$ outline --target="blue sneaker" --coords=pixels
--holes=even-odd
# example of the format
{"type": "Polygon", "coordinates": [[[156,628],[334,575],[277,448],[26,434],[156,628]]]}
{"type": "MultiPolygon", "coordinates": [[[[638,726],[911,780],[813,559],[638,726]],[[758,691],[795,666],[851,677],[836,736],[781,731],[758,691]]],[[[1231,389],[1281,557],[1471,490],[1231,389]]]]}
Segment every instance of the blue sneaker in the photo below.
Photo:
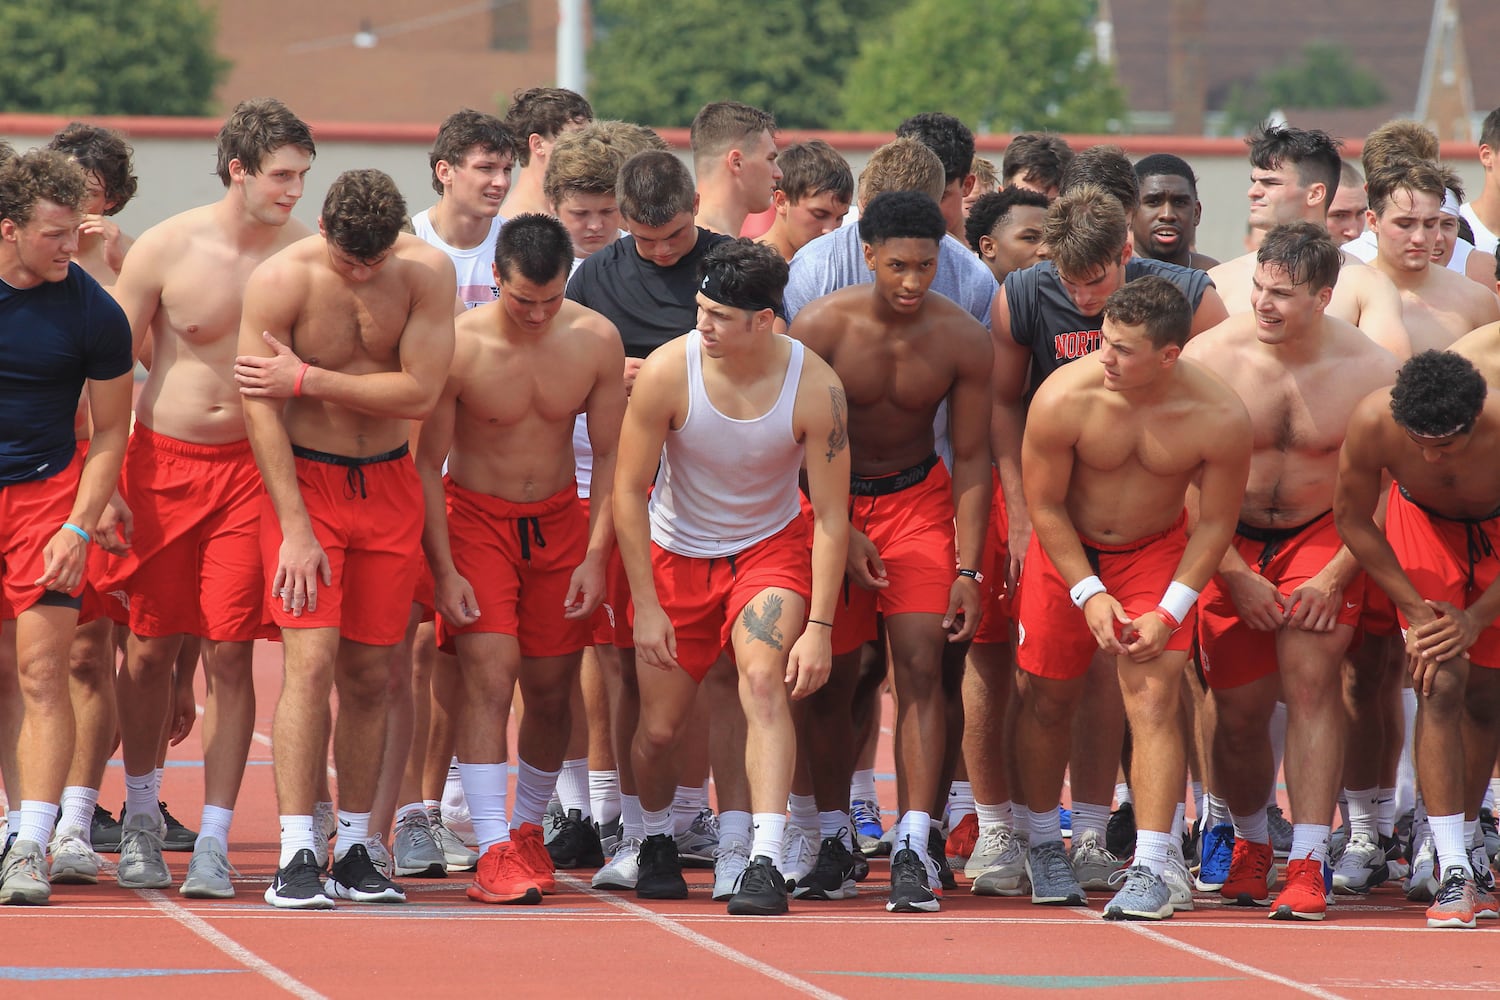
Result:
{"type": "Polygon", "coordinates": [[[851,817],[855,830],[855,843],[858,850],[865,855],[880,853],[880,845],[884,830],[882,825],[879,803],[873,800],[858,799],[851,801],[851,817]]]}
{"type": "Polygon", "coordinates": [[[1059,807],[1058,811],[1061,835],[1065,837],[1071,837],[1072,833],[1072,814],[1070,808],[1059,807]]]}
{"type": "Polygon", "coordinates": [[[1221,890],[1227,880],[1234,847],[1233,825],[1225,823],[1217,825],[1205,831],[1202,836],[1200,851],[1201,861],[1195,884],[1199,891],[1209,892],[1221,890]]]}

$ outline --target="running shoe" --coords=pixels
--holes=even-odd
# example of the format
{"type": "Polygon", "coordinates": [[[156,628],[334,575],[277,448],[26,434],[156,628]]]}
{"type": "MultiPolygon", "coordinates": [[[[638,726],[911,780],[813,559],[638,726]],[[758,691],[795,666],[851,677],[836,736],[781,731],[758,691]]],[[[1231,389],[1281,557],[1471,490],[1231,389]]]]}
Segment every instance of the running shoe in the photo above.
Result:
{"type": "Polygon", "coordinates": [[[49,846],[51,861],[49,872],[51,884],[97,884],[103,861],[86,839],[86,833],[82,828],[68,827],[58,827],[49,846]]]}
{"type": "Polygon", "coordinates": [[[414,808],[396,821],[392,846],[394,875],[405,877],[430,878],[445,878],[447,871],[446,855],[435,839],[426,811],[414,808]]]}
{"type": "MultiPolygon", "coordinates": [[[[1323,864],[1311,858],[1300,858],[1289,862],[1286,867],[1284,884],[1271,906],[1270,919],[1281,920],[1322,921],[1327,909],[1323,864]]],[[[1336,883],[1338,876],[1335,872],[1333,877],[1336,883]]]]}
{"type": "Polygon", "coordinates": [[[314,823],[314,855],[321,871],[327,871],[331,860],[331,846],[337,833],[338,825],[336,812],[331,803],[319,802],[315,804],[313,817],[314,823]]]}
{"type": "Polygon", "coordinates": [[[971,892],[976,895],[999,896],[1014,896],[1023,894],[1029,888],[1026,883],[1025,856],[1020,844],[1010,827],[1004,824],[994,824],[983,828],[965,871],[966,876],[972,879],[971,892]]]}
{"type": "Polygon", "coordinates": [[[799,881],[811,872],[816,862],[817,853],[812,837],[798,825],[788,822],[785,828],[781,849],[780,862],[777,868],[787,881],[788,891],[794,890],[799,881]]]}
{"type": "Polygon", "coordinates": [[[1360,832],[1352,835],[1344,851],[1333,868],[1333,889],[1340,894],[1365,894],[1385,882],[1389,874],[1386,851],[1366,833],[1360,832]]]}
{"type": "Polygon", "coordinates": [[[768,857],[758,856],[743,870],[737,890],[728,901],[727,912],[732,915],[778,915],[788,912],[788,902],[785,888],[786,880],[768,857]]]}
{"type": "Polygon", "coordinates": [[[1118,870],[1111,876],[1112,884],[1121,886],[1104,910],[1103,917],[1107,920],[1161,920],[1171,917],[1174,911],[1171,899],[1171,892],[1163,878],[1141,864],[1118,870]]]}
{"type": "Polygon", "coordinates": [[[299,850],[287,865],[278,869],[264,895],[265,901],[274,907],[288,909],[332,909],[335,905],[332,898],[324,893],[321,870],[311,849],[299,850]]]}
{"type": "Polygon", "coordinates": [[[1237,905],[1267,906],[1270,900],[1270,890],[1275,878],[1275,864],[1272,846],[1237,839],[1235,843],[1228,876],[1220,891],[1224,898],[1237,905]]]}
{"type": "Polygon", "coordinates": [[[882,853],[880,848],[884,832],[879,805],[877,801],[862,799],[851,800],[850,812],[855,829],[856,843],[859,851],[867,856],[882,853]]]}
{"type": "Polygon", "coordinates": [[[1276,858],[1284,858],[1289,855],[1292,843],[1293,831],[1291,822],[1287,820],[1281,807],[1277,804],[1272,804],[1265,809],[1270,840],[1276,858]]]}
{"type": "Polygon", "coordinates": [[[1380,837],[1380,845],[1385,856],[1387,869],[1387,882],[1396,882],[1404,879],[1409,875],[1410,867],[1404,851],[1403,842],[1395,836],[1380,837]]]}
{"type": "Polygon", "coordinates": [[[907,845],[893,854],[891,864],[891,886],[886,908],[888,912],[938,912],[942,904],[930,885],[928,865],[916,850],[907,845]]]}
{"type": "Polygon", "coordinates": [[[440,807],[430,807],[427,811],[429,827],[436,842],[443,852],[447,871],[451,872],[475,870],[479,859],[479,853],[472,849],[446,825],[440,807]]]}
{"type": "Polygon", "coordinates": [[[1481,808],[1479,816],[1479,822],[1486,854],[1487,860],[1493,861],[1500,857],[1500,829],[1497,825],[1496,817],[1491,809],[1481,808]]]}
{"type": "Polygon", "coordinates": [[[945,852],[951,866],[966,864],[973,852],[978,838],[978,819],[976,813],[969,813],[964,816],[949,834],[945,844],[945,852]]]}
{"type": "Polygon", "coordinates": [[[1073,866],[1060,841],[1050,841],[1031,845],[1027,852],[1026,873],[1031,882],[1032,904],[1086,906],[1086,896],[1075,875],[1073,866]]]}
{"type": "Polygon", "coordinates": [[[695,816],[687,830],[675,837],[679,858],[684,866],[694,868],[712,867],[715,860],[714,852],[718,845],[720,829],[717,817],[711,809],[704,808],[695,816]]]}
{"type": "Polygon", "coordinates": [[[550,844],[560,831],[562,822],[566,815],[555,792],[547,805],[541,824],[544,836],[544,844],[550,844]]]}
{"type": "Polygon", "coordinates": [[[793,894],[797,899],[830,900],[852,899],[857,896],[857,880],[855,876],[855,858],[842,839],[845,831],[841,830],[838,834],[823,838],[811,871],[796,883],[793,894]]]}
{"type": "Polygon", "coordinates": [[[50,884],[48,880],[45,852],[41,844],[30,840],[13,840],[0,869],[0,905],[46,905],[50,898],[50,884]]]}
{"type": "Polygon", "coordinates": [[[684,899],[688,897],[688,888],[682,874],[682,867],[675,839],[666,833],[649,836],[643,841],[640,851],[639,874],[635,885],[636,897],[644,899],[684,899]]]}
{"type": "Polygon", "coordinates": [[[631,837],[625,837],[619,844],[609,862],[596,873],[590,882],[593,889],[634,890],[639,877],[641,840],[631,837]]]}
{"type": "Polygon", "coordinates": [[[229,862],[224,848],[215,837],[201,838],[193,853],[185,879],[179,888],[179,892],[183,897],[198,899],[226,899],[235,897],[235,890],[231,880],[232,867],[229,862]]]}
{"type": "Polygon", "coordinates": [[[1117,857],[1128,857],[1133,853],[1136,839],[1136,821],[1132,802],[1126,801],[1121,803],[1111,814],[1106,824],[1105,846],[1108,851],[1117,857]]]}
{"type": "Polygon", "coordinates": [[[159,800],[158,804],[161,816],[166,831],[163,837],[163,851],[187,853],[194,851],[198,834],[185,826],[172,815],[165,802],[159,800]]]}
{"type": "Polygon", "coordinates": [[[366,849],[372,864],[388,880],[394,878],[394,860],[383,841],[383,834],[375,834],[366,841],[366,849]]]}
{"type": "Polygon", "coordinates": [[[604,856],[598,830],[592,821],[584,821],[580,809],[570,809],[560,822],[558,832],[546,846],[556,869],[569,870],[580,868],[598,868],[604,864],[604,856]]]}
{"type": "Polygon", "coordinates": [[[1469,873],[1464,868],[1454,865],[1445,870],[1443,879],[1432,903],[1426,911],[1427,924],[1428,928],[1474,928],[1476,924],[1474,883],[1469,873]]]}
{"type": "Polygon", "coordinates": [[[596,824],[596,829],[600,842],[602,855],[607,858],[613,855],[622,838],[623,824],[621,817],[617,817],[613,820],[602,824],[596,824]]]}
{"type": "Polygon", "coordinates": [[[120,854],[116,876],[120,887],[132,889],[163,889],[172,886],[171,876],[162,856],[163,849],[160,815],[149,812],[130,816],[123,822],[120,854]]]}
{"type": "Polygon", "coordinates": [[[930,828],[927,847],[929,856],[932,863],[928,868],[935,869],[936,884],[932,887],[936,889],[951,890],[956,889],[956,881],[947,857],[944,840],[937,828],[930,828]]]}
{"type": "Polygon", "coordinates": [[[1192,876],[1182,852],[1180,842],[1175,841],[1168,847],[1168,861],[1161,878],[1168,887],[1173,910],[1178,913],[1194,910],[1193,883],[1192,876]]]}
{"type": "Polygon", "coordinates": [[[324,890],[329,897],[367,903],[406,903],[406,894],[375,866],[364,843],[354,843],[342,857],[334,862],[331,873],[324,883],[324,890]]]}
{"type": "MultiPolygon", "coordinates": [[[[724,836],[716,849],[713,894],[713,901],[724,902],[732,898],[738,890],[741,877],[750,863],[749,844],[737,837],[724,836]]],[[[784,881],[780,891],[785,894],[784,881]]]]}
{"type": "Polygon", "coordinates": [[[1495,877],[1488,858],[1487,849],[1482,842],[1471,846],[1469,853],[1475,892],[1475,914],[1477,919],[1493,919],[1500,918],[1500,905],[1495,896],[1495,877]]]}
{"type": "Polygon", "coordinates": [[[1232,824],[1216,824],[1202,834],[1200,846],[1200,864],[1195,884],[1198,891],[1211,892],[1220,890],[1228,878],[1235,845],[1235,839],[1232,824]]]}
{"type": "Polygon", "coordinates": [[[542,828],[537,824],[527,822],[511,831],[511,841],[522,859],[531,871],[533,879],[544,894],[551,894],[555,892],[555,871],[552,858],[544,844],[542,828]]]}
{"type": "Polygon", "coordinates": [[[96,852],[117,854],[120,850],[121,832],[121,823],[107,809],[96,803],[90,826],[90,843],[96,852]]]}
{"type": "Polygon", "coordinates": [[[503,841],[493,845],[482,855],[477,863],[474,880],[466,889],[466,897],[479,902],[494,904],[539,904],[542,900],[542,892],[533,879],[530,869],[510,841],[503,841]]]}
{"type": "Polygon", "coordinates": [[[1071,821],[1072,817],[1071,809],[1059,806],[1058,810],[1060,830],[1063,837],[1071,837],[1072,833],[1072,825],[1071,821]]]}
{"type": "Polygon", "coordinates": [[[1090,830],[1074,838],[1071,854],[1071,861],[1077,883],[1084,890],[1105,890],[1115,885],[1114,875],[1125,867],[1124,862],[1106,848],[1104,838],[1095,830],[1090,830]]]}
{"type": "Polygon", "coordinates": [[[457,805],[445,799],[439,807],[443,823],[464,845],[477,850],[478,843],[475,835],[471,814],[460,790],[457,805]]]}
{"type": "Polygon", "coordinates": [[[1420,824],[1414,833],[1416,845],[1412,857],[1411,869],[1406,883],[1405,894],[1408,901],[1431,903],[1437,896],[1441,883],[1437,876],[1437,860],[1435,848],[1429,830],[1425,824],[1420,824]]]}

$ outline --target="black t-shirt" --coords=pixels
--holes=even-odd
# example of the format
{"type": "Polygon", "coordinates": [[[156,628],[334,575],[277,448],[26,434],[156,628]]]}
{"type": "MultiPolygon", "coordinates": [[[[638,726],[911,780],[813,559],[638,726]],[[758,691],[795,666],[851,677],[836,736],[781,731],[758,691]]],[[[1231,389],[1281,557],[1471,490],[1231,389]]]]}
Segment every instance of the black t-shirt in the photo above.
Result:
{"type": "MultiPolygon", "coordinates": [[[[1012,338],[1032,352],[1031,381],[1032,392],[1049,375],[1063,365],[1098,349],[1101,341],[1102,314],[1086,317],[1079,311],[1063,285],[1052,261],[1043,261],[1028,268],[1008,274],[1004,281],[1012,338]]],[[[1133,257],[1125,265],[1125,282],[1149,275],[1159,275],[1180,288],[1195,312],[1206,289],[1214,285],[1205,272],[1153,259],[1133,257]]]]}
{"type": "Polygon", "coordinates": [[[627,357],[644,358],[656,348],[694,328],[697,318],[698,265],[711,247],[730,238],[699,228],[696,246],[670,267],[660,267],[638,254],[633,238],[627,235],[583,260],[567,284],[567,297],[604,315],[619,328],[627,357]]]}
{"type": "Polygon", "coordinates": [[[65,279],[20,290],[0,280],[0,485],[42,480],[57,474],[69,465],[75,452],[74,416],[86,380],[107,381],[129,373],[133,366],[131,330],[122,309],[97,282],[73,262],[65,279]]]}

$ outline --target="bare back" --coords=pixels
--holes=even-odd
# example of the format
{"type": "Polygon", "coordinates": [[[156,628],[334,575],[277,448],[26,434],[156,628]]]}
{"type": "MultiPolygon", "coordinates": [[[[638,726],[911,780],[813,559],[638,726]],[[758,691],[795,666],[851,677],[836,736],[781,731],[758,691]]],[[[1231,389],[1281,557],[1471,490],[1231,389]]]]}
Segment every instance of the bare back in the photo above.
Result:
{"type": "Polygon", "coordinates": [[[1473,330],[1453,343],[1449,350],[1469,359],[1491,387],[1500,386],[1500,322],[1488,324],[1473,330]]]}
{"type": "Polygon", "coordinates": [[[1360,405],[1351,424],[1350,440],[1358,439],[1356,451],[1367,462],[1386,470],[1413,501],[1443,517],[1466,519],[1488,518],[1500,507],[1500,464],[1483,459],[1500,449],[1500,396],[1492,389],[1463,450],[1436,462],[1427,460],[1421,449],[1391,417],[1389,389],[1368,396],[1360,405]]]}
{"type": "Polygon", "coordinates": [[[1393,382],[1400,361],[1347,322],[1325,315],[1317,330],[1310,330],[1284,344],[1262,343],[1253,316],[1237,315],[1188,343],[1183,356],[1203,364],[1237,392],[1250,414],[1253,438],[1250,474],[1239,520],[1255,527],[1279,529],[1304,524],[1327,512],[1333,505],[1339,453],[1353,410],[1368,393],[1393,382]]]}

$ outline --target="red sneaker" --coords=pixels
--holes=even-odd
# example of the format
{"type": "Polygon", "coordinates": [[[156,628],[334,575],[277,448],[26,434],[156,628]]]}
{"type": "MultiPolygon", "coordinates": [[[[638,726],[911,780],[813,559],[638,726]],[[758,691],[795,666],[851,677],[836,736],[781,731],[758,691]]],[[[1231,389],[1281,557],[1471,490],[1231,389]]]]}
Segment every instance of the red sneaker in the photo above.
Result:
{"type": "Polygon", "coordinates": [[[1275,874],[1273,847],[1268,843],[1255,843],[1236,838],[1227,879],[1220,891],[1224,898],[1238,905],[1266,906],[1269,902],[1270,888],[1274,881],[1275,874]]]}
{"type": "Polygon", "coordinates": [[[545,846],[542,828],[538,824],[525,823],[512,831],[512,841],[522,860],[530,871],[534,881],[544,894],[555,893],[555,874],[554,863],[545,846]]]}
{"type": "Polygon", "coordinates": [[[465,892],[468,898],[484,903],[507,904],[539,904],[542,899],[542,892],[535,882],[529,869],[512,843],[502,842],[490,847],[479,859],[474,880],[465,892]]]}
{"type": "Polygon", "coordinates": [[[978,822],[976,813],[968,813],[950,832],[945,845],[945,851],[948,857],[966,860],[972,855],[978,840],[978,822]]]}
{"type": "Polygon", "coordinates": [[[1287,862],[1284,885],[1272,905],[1270,918],[1280,920],[1303,920],[1316,921],[1324,919],[1327,908],[1322,864],[1308,857],[1287,862]]]}

